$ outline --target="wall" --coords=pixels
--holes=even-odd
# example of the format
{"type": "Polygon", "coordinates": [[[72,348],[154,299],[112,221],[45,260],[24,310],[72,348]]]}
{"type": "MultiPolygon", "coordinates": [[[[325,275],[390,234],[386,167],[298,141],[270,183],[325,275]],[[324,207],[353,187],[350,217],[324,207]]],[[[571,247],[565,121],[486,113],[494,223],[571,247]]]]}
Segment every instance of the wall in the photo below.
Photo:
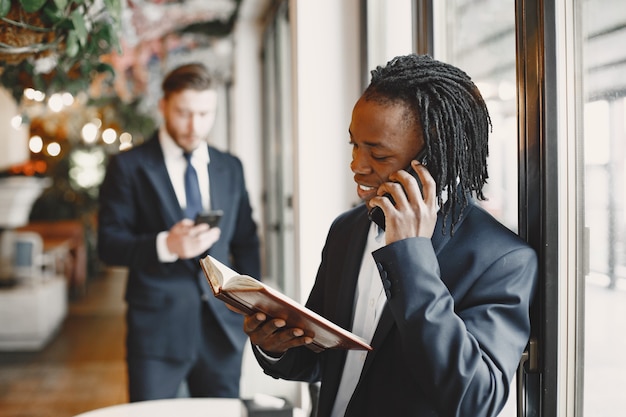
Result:
{"type": "Polygon", "coordinates": [[[28,130],[26,126],[21,126],[17,128],[12,126],[12,121],[13,117],[19,114],[17,104],[8,91],[0,86],[0,126],[6,126],[7,128],[0,129],[0,171],[5,170],[12,165],[25,162],[29,159],[30,155],[28,147],[28,130]]]}
{"type": "Polygon", "coordinates": [[[294,160],[296,176],[295,181],[296,262],[302,297],[306,299],[319,265],[321,251],[329,228],[334,218],[352,205],[355,199],[356,189],[349,166],[351,155],[348,130],[353,106],[361,92],[359,77],[354,74],[360,74],[359,0],[336,1],[331,0],[301,1],[291,0],[291,7],[293,30],[295,85],[295,117],[294,126],[296,139],[294,160]]]}
{"type": "Polygon", "coordinates": [[[245,0],[242,4],[237,25],[234,32],[234,46],[233,85],[231,91],[230,114],[230,128],[231,136],[230,151],[240,157],[244,166],[245,175],[252,206],[254,211],[253,216],[259,225],[261,221],[262,195],[263,191],[261,149],[262,140],[261,109],[261,83],[260,76],[261,72],[260,51],[262,28],[259,21],[259,17],[263,12],[267,0],[245,0]]]}

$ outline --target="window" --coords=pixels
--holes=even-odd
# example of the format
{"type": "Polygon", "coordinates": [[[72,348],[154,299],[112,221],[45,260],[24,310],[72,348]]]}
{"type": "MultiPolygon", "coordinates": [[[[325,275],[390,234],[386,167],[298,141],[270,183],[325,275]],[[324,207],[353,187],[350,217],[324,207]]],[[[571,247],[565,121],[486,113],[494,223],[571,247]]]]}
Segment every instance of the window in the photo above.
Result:
{"type": "Polygon", "coordinates": [[[620,0],[580,0],[575,2],[574,19],[577,24],[573,47],[577,67],[583,69],[577,84],[584,102],[577,107],[576,119],[580,121],[577,147],[582,153],[583,169],[582,182],[578,184],[578,192],[584,197],[579,200],[578,213],[586,230],[579,237],[585,262],[583,268],[577,271],[580,292],[585,294],[580,309],[583,319],[578,322],[577,330],[584,341],[578,356],[577,382],[583,394],[577,405],[577,412],[584,411],[581,415],[610,417],[622,415],[626,402],[623,392],[626,367],[626,288],[626,82],[623,77],[626,72],[626,9],[620,0]]]}
{"type": "Polygon", "coordinates": [[[488,160],[489,180],[483,192],[488,199],[481,204],[510,229],[517,231],[518,215],[517,192],[518,184],[517,162],[518,158],[517,131],[515,36],[515,0],[491,0],[485,1],[450,0],[443,2],[434,2],[434,58],[455,65],[468,73],[480,90],[486,102],[492,120],[493,130],[490,136],[490,155],[488,160]]]}
{"type": "MultiPolygon", "coordinates": [[[[378,66],[383,65],[395,56],[405,55],[413,52],[412,19],[412,9],[411,0],[396,0],[392,1],[378,0],[367,0],[367,70],[370,71],[378,66]]],[[[365,84],[369,83],[369,73],[365,84]]]]}

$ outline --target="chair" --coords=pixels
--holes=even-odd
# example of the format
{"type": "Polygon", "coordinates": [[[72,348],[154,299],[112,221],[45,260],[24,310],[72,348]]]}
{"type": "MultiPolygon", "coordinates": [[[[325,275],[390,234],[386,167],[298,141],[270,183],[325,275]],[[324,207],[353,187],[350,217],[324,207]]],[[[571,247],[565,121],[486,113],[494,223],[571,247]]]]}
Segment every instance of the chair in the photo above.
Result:
{"type": "Polygon", "coordinates": [[[5,231],[2,235],[2,240],[0,245],[2,256],[2,276],[8,275],[15,279],[24,283],[32,283],[41,281],[44,278],[55,274],[56,267],[54,257],[47,255],[43,249],[43,241],[40,234],[33,232],[27,232],[5,231]]]}
{"type": "Polygon", "coordinates": [[[37,221],[31,222],[13,230],[16,232],[34,232],[40,235],[44,242],[44,248],[49,247],[45,251],[48,255],[56,258],[58,267],[57,273],[62,274],[67,278],[70,289],[75,295],[84,295],[86,290],[87,276],[87,244],[85,236],[85,229],[81,220],[56,220],[54,221],[37,221]]]}

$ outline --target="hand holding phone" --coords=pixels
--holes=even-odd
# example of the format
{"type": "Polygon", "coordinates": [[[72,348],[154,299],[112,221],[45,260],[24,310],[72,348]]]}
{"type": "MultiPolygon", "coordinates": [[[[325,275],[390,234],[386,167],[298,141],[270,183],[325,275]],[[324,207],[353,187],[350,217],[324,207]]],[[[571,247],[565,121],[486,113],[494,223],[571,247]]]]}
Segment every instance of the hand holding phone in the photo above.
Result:
{"type": "Polygon", "coordinates": [[[195,220],[195,224],[206,223],[212,228],[218,226],[223,215],[223,210],[213,210],[208,212],[202,212],[197,215],[195,220]]]}
{"type": "MultiPolygon", "coordinates": [[[[377,206],[375,206],[369,211],[368,215],[369,219],[375,223],[383,230],[385,230],[385,219],[383,209],[377,206]]],[[[418,175],[410,164],[405,170],[415,178],[417,182],[419,188],[421,193],[423,190],[423,186],[420,180],[418,175]]],[[[426,165],[426,148],[424,147],[418,154],[414,159],[420,162],[421,164],[426,165]]],[[[389,193],[385,193],[384,196],[390,199],[392,203],[395,207],[395,202],[393,198],[389,193]]]]}

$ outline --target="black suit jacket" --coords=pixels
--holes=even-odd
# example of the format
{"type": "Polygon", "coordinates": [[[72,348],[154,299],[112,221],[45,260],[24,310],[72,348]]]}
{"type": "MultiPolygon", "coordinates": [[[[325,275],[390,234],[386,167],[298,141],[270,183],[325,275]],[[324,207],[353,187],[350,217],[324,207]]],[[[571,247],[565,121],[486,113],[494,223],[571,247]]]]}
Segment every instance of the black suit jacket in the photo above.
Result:
{"type": "MultiPolygon", "coordinates": [[[[111,158],[100,192],[98,251],[102,260],[109,264],[129,267],[129,274],[125,297],[128,304],[128,353],[183,360],[192,358],[201,330],[200,322],[203,303],[207,303],[226,337],[214,337],[215,343],[228,344],[241,351],[247,338],[242,329],[242,317],[226,308],[224,304],[213,296],[199,265],[198,259],[179,260],[172,263],[160,263],[157,256],[156,239],[158,233],[169,229],[184,217],[168,175],[159,141],[155,136],[145,143],[111,158]]],[[[246,189],[241,162],[235,157],[209,146],[210,162],[208,166],[212,209],[221,209],[225,212],[220,223],[221,237],[209,251],[212,256],[242,273],[258,278],[260,274],[259,242],[246,189]]]]}
{"type": "MultiPolygon", "coordinates": [[[[465,210],[453,236],[441,234],[442,220],[440,216],[432,239],[416,238],[401,240],[369,254],[363,254],[369,225],[366,208],[362,205],[340,216],[331,227],[322,255],[322,262],[306,305],[344,328],[351,328],[355,292],[362,256],[373,256],[383,280],[389,288],[388,299],[372,341],[373,351],[368,353],[362,374],[347,409],[346,416],[354,417],[375,416],[495,416],[505,403],[509,392],[509,385],[529,337],[529,306],[537,281],[537,262],[535,252],[524,242],[472,202],[465,210]]],[[[331,413],[346,357],[345,351],[331,350],[316,354],[303,347],[289,350],[277,364],[270,364],[255,350],[259,362],[269,375],[287,379],[321,382],[318,417],[326,417],[331,413]]]]}

